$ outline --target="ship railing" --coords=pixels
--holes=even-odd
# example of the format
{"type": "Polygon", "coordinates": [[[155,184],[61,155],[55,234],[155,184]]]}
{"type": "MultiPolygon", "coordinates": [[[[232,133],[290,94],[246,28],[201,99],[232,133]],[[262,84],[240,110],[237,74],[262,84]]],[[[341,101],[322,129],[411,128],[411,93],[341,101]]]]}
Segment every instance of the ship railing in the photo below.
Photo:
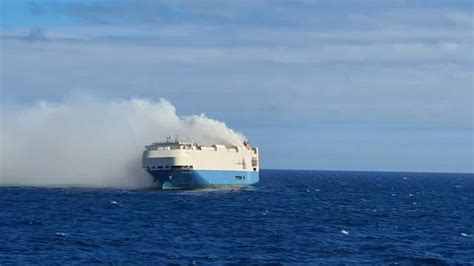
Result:
{"type": "Polygon", "coordinates": [[[254,147],[248,148],[241,147],[237,146],[223,145],[218,145],[206,146],[194,144],[187,143],[183,144],[177,143],[154,143],[151,145],[145,146],[145,150],[197,150],[222,151],[235,152],[239,152],[247,150],[251,150],[254,154],[258,154],[258,149],[254,147]]]}

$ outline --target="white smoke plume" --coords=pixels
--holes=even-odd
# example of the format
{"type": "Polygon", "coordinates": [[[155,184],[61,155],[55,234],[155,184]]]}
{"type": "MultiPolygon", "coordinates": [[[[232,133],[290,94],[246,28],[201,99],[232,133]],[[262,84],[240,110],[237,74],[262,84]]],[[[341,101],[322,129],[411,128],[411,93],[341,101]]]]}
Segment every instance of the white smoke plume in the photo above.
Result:
{"type": "Polygon", "coordinates": [[[61,104],[41,102],[29,107],[3,108],[0,117],[1,121],[0,136],[0,185],[65,186],[103,187],[118,188],[144,188],[152,186],[152,179],[141,167],[141,155],[145,145],[164,140],[168,136],[177,136],[181,139],[192,140],[201,144],[229,144],[240,145],[245,138],[242,134],[234,131],[221,122],[208,118],[204,114],[184,117],[177,115],[175,108],[171,103],[162,99],[158,102],[142,99],[133,99],[105,103],[92,100],[82,101],[69,101],[61,104]]]}

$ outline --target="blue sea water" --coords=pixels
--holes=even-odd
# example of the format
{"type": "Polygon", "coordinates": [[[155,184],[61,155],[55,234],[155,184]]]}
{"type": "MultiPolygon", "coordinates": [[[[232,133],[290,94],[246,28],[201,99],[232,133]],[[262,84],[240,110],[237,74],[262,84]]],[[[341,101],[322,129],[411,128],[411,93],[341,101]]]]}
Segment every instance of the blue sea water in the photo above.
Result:
{"type": "Polygon", "coordinates": [[[253,264],[272,263],[331,264],[335,263],[402,264],[474,264],[474,174],[351,172],[261,170],[261,183],[256,188],[236,190],[165,191],[67,188],[0,187],[0,264],[91,264],[100,263],[149,264],[175,263],[184,264],[253,264]]]}

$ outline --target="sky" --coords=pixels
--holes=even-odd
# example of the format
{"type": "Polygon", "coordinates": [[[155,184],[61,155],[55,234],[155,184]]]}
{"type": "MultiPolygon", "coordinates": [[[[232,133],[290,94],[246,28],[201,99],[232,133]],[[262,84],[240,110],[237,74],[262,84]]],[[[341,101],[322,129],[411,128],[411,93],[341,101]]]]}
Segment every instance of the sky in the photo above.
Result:
{"type": "Polygon", "coordinates": [[[88,95],[103,101],[140,98],[158,101],[163,98],[172,103],[181,115],[205,114],[244,134],[261,150],[261,168],[285,169],[450,172],[474,172],[474,9],[472,0],[397,0],[387,1],[365,0],[226,1],[76,0],[0,0],[0,102],[3,112],[12,105],[28,106],[40,101],[61,102],[79,95],[88,95]]]}

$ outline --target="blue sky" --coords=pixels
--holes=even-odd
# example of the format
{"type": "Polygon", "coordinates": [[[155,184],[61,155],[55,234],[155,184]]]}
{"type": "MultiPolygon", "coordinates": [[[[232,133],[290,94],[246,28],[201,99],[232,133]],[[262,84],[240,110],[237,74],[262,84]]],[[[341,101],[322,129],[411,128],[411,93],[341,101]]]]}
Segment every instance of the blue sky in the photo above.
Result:
{"type": "Polygon", "coordinates": [[[184,115],[202,113],[225,122],[231,127],[245,133],[262,150],[262,168],[468,172],[474,172],[473,107],[473,41],[473,1],[410,0],[378,1],[373,0],[257,1],[64,1],[50,1],[2,0],[1,5],[1,104],[30,104],[39,100],[60,101],[78,92],[88,93],[104,99],[124,99],[142,97],[157,100],[165,97],[184,115]]]}

